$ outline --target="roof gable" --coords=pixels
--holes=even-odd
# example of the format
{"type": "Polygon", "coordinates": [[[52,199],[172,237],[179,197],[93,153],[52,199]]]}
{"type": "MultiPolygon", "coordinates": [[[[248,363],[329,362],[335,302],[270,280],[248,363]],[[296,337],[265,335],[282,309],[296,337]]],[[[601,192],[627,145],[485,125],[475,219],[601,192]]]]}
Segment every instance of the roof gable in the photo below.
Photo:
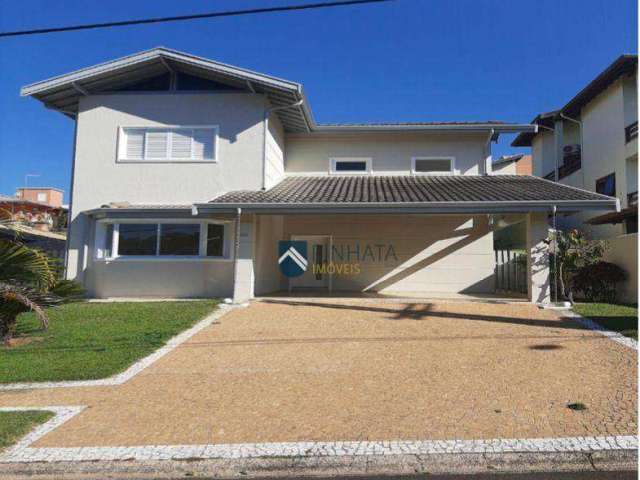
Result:
{"type": "MultiPolygon", "coordinates": [[[[85,95],[117,91],[143,82],[156,80],[158,84],[154,90],[161,89],[163,76],[175,73],[191,79],[198,78],[221,87],[266,95],[275,107],[290,105],[304,99],[301,85],[290,81],[172,50],[163,47],[159,47],[52,78],[26,86],[21,89],[21,95],[34,97],[42,101],[48,107],[72,114],[77,111],[79,98],[85,95]]],[[[286,130],[292,132],[302,132],[310,130],[313,120],[304,102],[301,106],[277,112],[286,130]]],[[[191,82],[199,89],[210,90],[195,82],[191,82]]]]}
{"type": "MultiPolygon", "coordinates": [[[[474,131],[491,132],[494,138],[504,132],[534,131],[536,127],[531,125],[509,124],[495,121],[475,122],[427,122],[360,124],[330,124],[320,125],[315,123],[301,84],[162,47],[152,49],[28,85],[21,89],[21,95],[33,97],[41,101],[48,107],[72,116],[77,112],[81,96],[121,91],[156,91],[166,89],[168,80],[173,75],[194,79],[191,83],[197,91],[216,89],[221,90],[238,90],[266,95],[287,133],[333,133],[427,131],[474,131]]],[[[180,81],[169,80],[169,90],[179,90],[180,81]]]]}

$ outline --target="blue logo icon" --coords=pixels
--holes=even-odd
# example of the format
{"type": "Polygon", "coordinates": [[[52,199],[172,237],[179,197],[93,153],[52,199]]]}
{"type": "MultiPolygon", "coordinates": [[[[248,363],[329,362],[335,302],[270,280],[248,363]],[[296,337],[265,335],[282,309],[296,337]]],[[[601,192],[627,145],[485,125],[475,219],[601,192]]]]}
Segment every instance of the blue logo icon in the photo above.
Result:
{"type": "Polygon", "coordinates": [[[297,277],[303,274],[308,269],[307,252],[307,241],[279,241],[278,248],[278,262],[281,272],[288,277],[297,277]]]}

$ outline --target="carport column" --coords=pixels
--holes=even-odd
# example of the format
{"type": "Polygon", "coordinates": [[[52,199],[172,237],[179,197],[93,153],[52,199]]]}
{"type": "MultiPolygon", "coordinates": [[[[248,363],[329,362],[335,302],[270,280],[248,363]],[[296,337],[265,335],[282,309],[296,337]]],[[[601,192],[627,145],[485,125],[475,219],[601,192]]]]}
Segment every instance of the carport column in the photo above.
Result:
{"type": "Polygon", "coordinates": [[[235,259],[233,299],[233,303],[243,303],[254,297],[254,276],[253,253],[253,224],[242,222],[238,219],[236,223],[236,255],[235,259]]]}
{"type": "Polygon", "coordinates": [[[543,304],[550,302],[550,280],[549,257],[549,247],[548,243],[549,231],[549,227],[547,221],[547,213],[537,213],[527,213],[527,269],[529,300],[534,303],[543,304]]]}

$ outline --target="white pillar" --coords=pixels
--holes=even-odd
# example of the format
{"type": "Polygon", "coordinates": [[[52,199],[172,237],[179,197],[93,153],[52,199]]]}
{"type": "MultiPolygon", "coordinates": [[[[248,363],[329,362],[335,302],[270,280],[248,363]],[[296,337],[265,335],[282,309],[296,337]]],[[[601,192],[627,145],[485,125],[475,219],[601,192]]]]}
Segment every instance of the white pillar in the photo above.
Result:
{"type": "Polygon", "coordinates": [[[549,247],[548,243],[549,233],[549,227],[547,221],[547,213],[529,213],[527,216],[527,270],[529,301],[539,304],[545,304],[551,302],[550,291],[549,247]]]}
{"type": "Polygon", "coordinates": [[[90,229],[93,225],[89,218],[84,214],[80,214],[75,216],[70,222],[70,230],[68,231],[69,237],[67,241],[66,274],[66,279],[74,280],[84,285],[84,277],[87,266],[90,229]]]}
{"type": "Polygon", "coordinates": [[[245,303],[254,296],[254,276],[253,253],[253,225],[250,223],[240,223],[240,230],[239,243],[237,251],[237,257],[235,260],[235,268],[233,298],[234,303],[245,303]]]}

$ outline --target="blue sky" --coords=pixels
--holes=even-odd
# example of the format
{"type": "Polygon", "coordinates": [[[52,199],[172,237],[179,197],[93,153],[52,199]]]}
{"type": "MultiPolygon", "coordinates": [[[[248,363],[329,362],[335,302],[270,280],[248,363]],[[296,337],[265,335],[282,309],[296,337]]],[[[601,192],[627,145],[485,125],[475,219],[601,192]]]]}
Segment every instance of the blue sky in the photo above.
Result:
{"type": "MultiPolygon", "coordinates": [[[[621,53],[637,53],[637,2],[630,0],[400,0],[393,3],[145,26],[0,39],[0,193],[10,193],[23,184],[25,174],[40,174],[28,184],[69,189],[73,130],[73,121],[37,102],[19,96],[20,87],[55,75],[161,45],[303,83],[317,122],[496,120],[528,122],[539,112],[558,108],[621,53]]],[[[157,16],[179,15],[206,11],[304,3],[309,0],[183,0],[63,0],[24,0],[0,3],[0,27],[2,31],[157,16]]],[[[495,156],[512,151],[506,139],[493,149],[495,156]]]]}

